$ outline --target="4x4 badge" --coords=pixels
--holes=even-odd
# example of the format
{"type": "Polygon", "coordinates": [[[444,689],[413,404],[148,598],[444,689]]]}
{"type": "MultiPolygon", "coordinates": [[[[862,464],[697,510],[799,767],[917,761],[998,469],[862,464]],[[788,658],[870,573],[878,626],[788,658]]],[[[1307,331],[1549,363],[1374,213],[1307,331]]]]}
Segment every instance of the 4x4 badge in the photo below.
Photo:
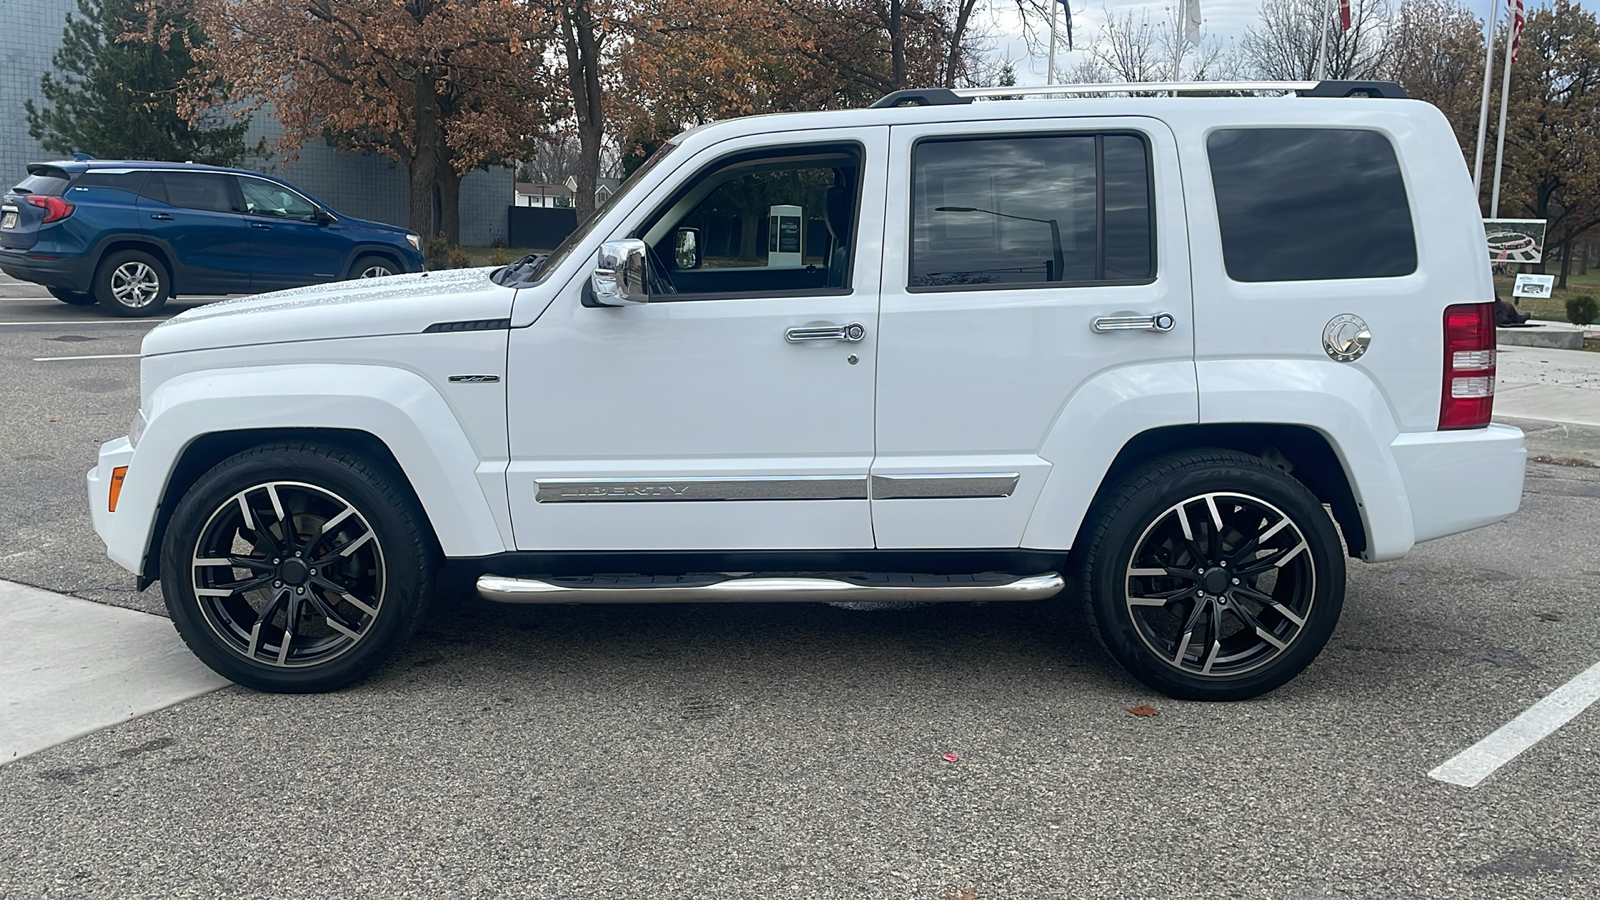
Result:
{"type": "Polygon", "coordinates": [[[1323,346],[1328,356],[1335,361],[1348,362],[1358,359],[1365,353],[1371,341],[1371,333],[1363,319],[1353,314],[1341,314],[1330,320],[1325,327],[1323,335],[1323,346]]]}

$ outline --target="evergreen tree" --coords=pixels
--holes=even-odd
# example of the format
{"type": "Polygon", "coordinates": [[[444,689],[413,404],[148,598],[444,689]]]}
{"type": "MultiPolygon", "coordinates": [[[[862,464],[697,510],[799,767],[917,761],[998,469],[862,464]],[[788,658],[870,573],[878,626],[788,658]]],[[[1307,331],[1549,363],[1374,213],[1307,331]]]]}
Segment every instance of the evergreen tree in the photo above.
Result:
{"type": "Polygon", "coordinates": [[[192,3],[183,0],[78,0],[79,15],[68,15],[62,43],[53,58],[55,72],[42,76],[43,110],[30,101],[25,104],[30,134],[49,151],[64,153],[83,152],[99,158],[186,161],[235,166],[251,151],[243,142],[248,119],[231,122],[222,110],[210,110],[191,124],[181,92],[194,67],[191,49],[206,46],[206,35],[193,18],[192,3]]]}

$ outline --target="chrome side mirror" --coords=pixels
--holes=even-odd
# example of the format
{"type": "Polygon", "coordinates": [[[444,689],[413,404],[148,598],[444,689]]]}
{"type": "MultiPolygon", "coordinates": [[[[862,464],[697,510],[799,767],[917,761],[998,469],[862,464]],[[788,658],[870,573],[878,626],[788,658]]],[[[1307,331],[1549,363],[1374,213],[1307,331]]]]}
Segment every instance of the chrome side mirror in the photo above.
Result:
{"type": "Polygon", "coordinates": [[[650,300],[646,282],[647,248],[645,242],[636,238],[602,243],[598,264],[591,278],[591,285],[595,301],[604,306],[621,306],[627,303],[645,303],[650,300]]]}
{"type": "Polygon", "coordinates": [[[697,269],[701,267],[701,259],[699,245],[699,229],[692,227],[681,227],[676,230],[674,261],[674,270],[681,271],[697,269]]]}

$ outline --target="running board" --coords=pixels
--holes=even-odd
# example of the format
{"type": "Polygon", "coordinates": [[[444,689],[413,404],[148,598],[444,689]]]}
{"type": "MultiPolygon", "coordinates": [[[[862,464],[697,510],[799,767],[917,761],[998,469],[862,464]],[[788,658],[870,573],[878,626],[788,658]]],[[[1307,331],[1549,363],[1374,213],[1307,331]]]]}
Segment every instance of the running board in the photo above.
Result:
{"type": "Polygon", "coordinates": [[[1029,601],[1051,598],[1064,588],[1064,579],[1056,572],[1023,577],[992,573],[953,576],[931,575],[864,576],[853,580],[808,576],[601,576],[548,579],[483,575],[476,581],[479,594],[490,601],[521,604],[590,604],[684,602],[701,603],[730,602],[910,602],[1029,601]]]}

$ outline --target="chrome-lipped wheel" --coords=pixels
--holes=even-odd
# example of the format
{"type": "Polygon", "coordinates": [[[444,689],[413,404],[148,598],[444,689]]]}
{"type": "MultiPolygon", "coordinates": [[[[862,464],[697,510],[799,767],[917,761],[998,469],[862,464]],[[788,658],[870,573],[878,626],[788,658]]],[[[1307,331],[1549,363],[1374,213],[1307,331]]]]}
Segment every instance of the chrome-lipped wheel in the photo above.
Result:
{"type": "Polygon", "coordinates": [[[156,301],[161,295],[160,277],[153,267],[142,261],[130,260],[116,267],[111,274],[110,291],[117,302],[130,309],[141,309],[156,301]]]}
{"type": "Polygon", "coordinates": [[[1222,491],[1192,495],[1158,515],[1139,537],[1125,575],[1125,604],[1137,635],[1155,655],[1185,673],[1205,677],[1235,676],[1263,667],[1285,654],[1300,636],[1312,611],[1318,572],[1306,537],[1290,516],[1269,501],[1244,493],[1222,491]]]}
{"type": "Polygon", "coordinates": [[[284,669],[321,665],[352,650],[371,632],[383,608],[386,584],[383,548],[371,524],[354,505],[326,488],[294,481],[270,481],[240,490],[218,506],[203,526],[191,562],[192,587],[203,620],[229,650],[255,663],[284,669]]]}

